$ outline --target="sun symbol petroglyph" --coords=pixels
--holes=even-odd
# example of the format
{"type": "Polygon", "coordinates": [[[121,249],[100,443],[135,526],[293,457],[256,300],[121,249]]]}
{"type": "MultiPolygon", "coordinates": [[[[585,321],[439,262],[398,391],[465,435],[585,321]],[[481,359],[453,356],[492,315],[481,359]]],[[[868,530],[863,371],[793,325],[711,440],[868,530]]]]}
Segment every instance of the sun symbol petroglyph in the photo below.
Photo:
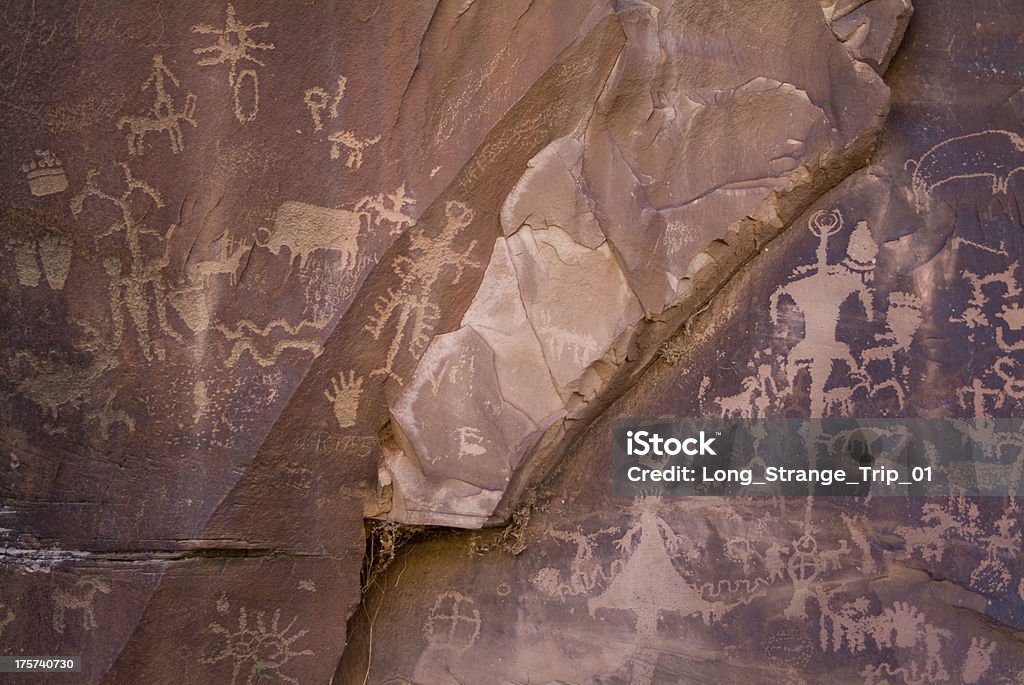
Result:
{"type": "Polygon", "coordinates": [[[431,296],[434,287],[447,273],[451,274],[451,285],[457,285],[468,268],[480,268],[479,263],[469,258],[477,244],[478,240],[469,240],[460,250],[454,247],[460,243],[459,236],[473,221],[473,212],[465,203],[448,200],[445,204],[445,223],[438,235],[430,235],[421,230],[412,235],[408,251],[395,257],[390,267],[398,279],[398,283],[380,296],[374,306],[376,314],[364,328],[376,341],[382,338],[390,323],[394,322],[394,334],[388,347],[383,366],[371,372],[371,376],[382,375],[402,380],[394,374],[394,364],[399,353],[404,350],[416,356],[422,353],[429,342],[440,313],[431,296]]]}
{"type": "Polygon", "coordinates": [[[237,19],[234,6],[228,3],[223,28],[204,24],[193,25],[192,31],[199,34],[216,36],[216,42],[212,45],[193,49],[193,53],[199,55],[211,54],[197,61],[200,66],[229,65],[228,85],[232,93],[236,119],[241,123],[254,121],[259,111],[259,77],[255,69],[247,67],[239,70],[239,63],[249,63],[259,66],[265,66],[264,62],[259,59],[253,51],[276,49],[274,44],[257,42],[249,34],[255,30],[269,28],[269,22],[259,22],[252,24],[243,24],[237,19]],[[242,98],[243,86],[248,78],[252,91],[250,101],[243,107],[242,98]]]}
{"type": "Polygon", "coordinates": [[[176,108],[173,97],[166,91],[168,81],[176,88],[180,88],[180,82],[165,64],[162,55],[156,54],[153,58],[153,67],[150,75],[141,86],[141,91],[153,90],[154,100],[148,112],[141,115],[125,116],[118,121],[118,130],[128,128],[127,139],[129,154],[138,155],[145,151],[145,137],[147,133],[153,131],[157,132],[166,131],[169,138],[171,153],[178,154],[185,148],[181,125],[182,121],[196,127],[194,116],[196,97],[189,91],[180,111],[176,108]]]}
{"type": "Polygon", "coordinates": [[[68,185],[67,177],[61,161],[49,150],[36,149],[34,153],[38,159],[23,164],[20,168],[25,175],[32,196],[40,197],[61,192],[67,189],[68,185]]]}
{"type": "Polygon", "coordinates": [[[98,626],[94,612],[94,605],[97,593],[108,594],[112,591],[111,585],[105,581],[95,578],[82,578],[70,589],[58,589],[54,594],[54,612],[52,618],[54,628],[58,633],[63,634],[66,626],[66,612],[80,610],[82,614],[82,625],[87,630],[92,630],[98,626]]]}
{"type": "Polygon", "coordinates": [[[262,611],[255,612],[255,619],[251,620],[246,608],[242,606],[238,613],[237,629],[230,629],[219,623],[211,623],[208,629],[224,642],[212,656],[201,658],[202,663],[214,664],[227,659],[232,665],[232,675],[231,684],[260,685],[262,681],[269,679],[299,685],[299,680],[282,672],[282,668],[296,656],[316,656],[312,649],[297,651],[292,646],[309,632],[307,628],[290,634],[297,620],[296,616],[285,627],[280,625],[281,609],[276,609],[268,620],[266,612],[262,611]]]}
{"type": "Polygon", "coordinates": [[[950,138],[935,145],[916,160],[908,160],[904,168],[913,170],[911,178],[911,191],[916,208],[921,212],[927,209],[933,193],[937,188],[954,181],[973,179],[986,179],[990,181],[992,195],[1008,193],[1009,181],[1014,174],[1024,171],[1024,139],[1018,134],[1010,131],[994,129],[950,138]]]}
{"type": "Polygon", "coordinates": [[[423,628],[424,635],[432,648],[449,650],[460,653],[470,648],[479,637],[482,625],[482,619],[473,599],[455,590],[449,590],[439,595],[429,612],[423,628]]]}
{"type": "Polygon", "coordinates": [[[356,424],[359,403],[363,390],[364,377],[358,376],[351,370],[346,373],[342,372],[335,378],[331,379],[330,388],[323,390],[324,397],[331,403],[336,418],[341,428],[350,428],[356,424]]]}

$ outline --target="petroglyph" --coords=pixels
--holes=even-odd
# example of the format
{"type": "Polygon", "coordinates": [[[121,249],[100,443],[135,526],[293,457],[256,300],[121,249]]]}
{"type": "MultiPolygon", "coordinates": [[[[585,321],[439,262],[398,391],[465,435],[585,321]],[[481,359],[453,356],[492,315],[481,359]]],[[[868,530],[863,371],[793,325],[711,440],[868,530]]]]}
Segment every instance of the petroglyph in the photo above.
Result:
{"type": "Polygon", "coordinates": [[[243,354],[248,351],[253,360],[261,367],[268,367],[276,364],[281,354],[287,350],[297,350],[311,353],[314,358],[320,354],[323,348],[322,340],[315,334],[321,329],[308,321],[293,325],[283,319],[276,319],[262,326],[248,320],[241,320],[233,327],[223,324],[218,324],[215,329],[232,342],[231,352],[225,360],[225,364],[230,367],[236,366],[243,354]],[[273,339],[271,335],[275,329],[294,337],[273,339]],[[296,337],[305,329],[310,329],[314,335],[307,338],[296,337]]]}
{"type": "Polygon", "coordinates": [[[404,184],[392,193],[363,197],[350,209],[333,209],[292,201],[284,203],[276,213],[273,229],[261,228],[257,234],[266,233],[265,239],[256,243],[279,256],[287,246],[294,268],[301,269],[315,251],[340,252],[342,269],[352,269],[357,263],[359,236],[390,222],[392,232],[400,232],[414,221],[406,212],[406,208],[413,205],[413,200],[406,195],[404,184]]]}
{"type": "Polygon", "coordinates": [[[108,594],[112,591],[111,585],[105,581],[95,578],[83,578],[78,580],[72,589],[57,589],[54,594],[54,611],[52,620],[54,629],[60,634],[64,633],[66,625],[66,612],[77,611],[82,611],[82,625],[85,630],[91,630],[98,627],[94,612],[94,605],[97,593],[108,594]]]}
{"type": "Polygon", "coordinates": [[[21,165],[20,170],[25,174],[31,194],[36,197],[40,197],[62,192],[68,188],[67,177],[61,161],[49,150],[35,149],[34,154],[39,158],[21,165]]]}
{"type": "Polygon", "coordinates": [[[318,86],[307,89],[304,93],[304,101],[310,112],[314,127],[314,132],[320,132],[323,128],[322,112],[327,108],[330,119],[336,119],[338,115],[338,108],[343,98],[348,80],[343,76],[338,76],[336,91],[333,97],[323,88],[318,86]]]}
{"type": "Polygon", "coordinates": [[[153,67],[150,75],[143,83],[140,89],[144,92],[152,88],[155,100],[146,114],[122,117],[118,122],[118,130],[128,129],[127,142],[130,155],[141,155],[145,150],[145,135],[150,132],[167,132],[172,154],[178,154],[185,148],[181,123],[186,122],[196,127],[194,116],[196,97],[190,91],[186,95],[181,110],[176,109],[174,99],[167,91],[167,80],[176,88],[180,88],[179,81],[164,63],[162,55],[156,53],[153,58],[153,67]]]}
{"type": "Polygon", "coordinates": [[[363,390],[363,377],[357,375],[351,370],[346,373],[342,372],[335,378],[331,379],[330,388],[323,390],[324,397],[331,403],[336,418],[341,428],[350,428],[356,424],[359,403],[363,390]]]}
{"type": "Polygon", "coordinates": [[[481,615],[473,599],[455,590],[450,590],[438,595],[430,610],[423,627],[423,633],[431,648],[447,650],[462,653],[469,649],[479,637],[482,624],[481,615]]]}
{"type": "Polygon", "coordinates": [[[904,167],[913,170],[911,178],[911,190],[916,208],[920,211],[927,210],[933,191],[937,188],[954,181],[980,178],[990,180],[992,195],[1007,194],[1010,177],[1024,170],[1024,139],[1019,134],[1004,130],[994,129],[950,138],[935,145],[916,160],[909,160],[904,167]]]}
{"type": "Polygon", "coordinates": [[[269,22],[259,22],[252,24],[243,24],[237,19],[234,6],[228,2],[224,26],[220,28],[205,24],[194,25],[191,30],[197,34],[217,36],[213,45],[193,49],[193,53],[199,55],[210,54],[197,62],[201,66],[229,65],[228,78],[228,86],[232,94],[235,116],[239,123],[254,121],[259,111],[259,77],[255,69],[246,67],[239,70],[239,63],[249,63],[260,66],[265,66],[264,62],[259,59],[253,51],[276,49],[274,44],[257,42],[249,34],[255,30],[269,28],[269,22]],[[247,79],[251,92],[248,98],[243,97],[243,90],[247,79]]]}
{"type": "Polygon", "coordinates": [[[348,153],[346,161],[346,167],[359,170],[363,162],[363,151],[381,140],[380,135],[369,138],[360,138],[350,131],[339,131],[329,135],[328,140],[332,143],[330,151],[331,160],[340,158],[342,148],[348,149],[348,153]]]}
{"type": "Polygon", "coordinates": [[[233,252],[229,252],[232,241],[225,239],[221,242],[221,253],[218,259],[201,261],[185,267],[189,274],[189,280],[193,283],[201,283],[204,288],[209,288],[210,281],[215,275],[227,274],[229,278],[229,283],[233,288],[237,283],[237,272],[243,257],[250,253],[255,245],[255,241],[250,245],[240,244],[233,252]]]}
{"type": "MultiPolygon", "coordinates": [[[[115,234],[122,234],[128,251],[128,262],[126,270],[118,257],[104,258],[103,265],[110,280],[108,289],[112,322],[112,342],[116,348],[121,344],[124,324],[122,311],[127,311],[144,356],[147,360],[164,357],[163,342],[154,338],[149,323],[149,300],[154,300],[160,330],[167,336],[181,342],[183,337],[171,327],[167,316],[168,288],[160,272],[170,264],[170,241],[177,224],[172,224],[164,235],[147,227],[137,215],[139,200],[148,201],[151,207],[160,208],[164,206],[163,198],[155,188],[135,177],[127,164],[120,163],[125,190],[118,196],[99,187],[97,170],[88,171],[84,189],[71,199],[71,211],[78,217],[84,210],[86,201],[91,198],[115,205],[120,215],[120,220],[116,220],[104,231],[95,235],[95,240],[115,234]],[[143,249],[143,236],[156,236],[163,250],[155,254],[143,249]]],[[[148,208],[142,217],[149,213],[148,208]]]]}
{"type": "Polygon", "coordinates": [[[389,288],[374,305],[376,316],[363,328],[376,340],[380,340],[390,323],[394,321],[394,334],[389,343],[383,366],[371,372],[371,376],[383,375],[403,381],[394,374],[394,364],[399,352],[405,350],[417,357],[426,348],[439,316],[437,305],[431,298],[434,285],[447,273],[451,273],[451,285],[457,285],[467,269],[481,266],[469,258],[478,241],[472,239],[460,249],[453,249],[459,240],[459,234],[473,222],[473,211],[462,202],[448,200],[445,204],[445,225],[435,237],[419,231],[412,235],[408,252],[395,257],[391,265],[392,271],[398,278],[398,284],[389,288]]]}
{"type": "MultiPolygon", "coordinates": [[[[268,621],[266,611],[255,612],[255,619],[251,620],[245,607],[241,607],[238,613],[237,628],[231,629],[217,622],[211,623],[208,629],[223,642],[219,650],[208,657],[200,658],[203,664],[214,664],[225,660],[232,664],[232,675],[231,684],[259,685],[266,680],[279,681],[297,685],[301,681],[281,671],[291,660],[300,656],[316,656],[312,649],[296,651],[293,645],[309,632],[307,628],[290,634],[297,620],[297,616],[282,628],[280,623],[281,609],[276,609],[268,621]]],[[[218,613],[226,613],[227,604],[225,599],[225,611],[220,611],[221,604],[218,600],[218,613]]]]}
{"type": "Polygon", "coordinates": [[[5,628],[15,620],[16,616],[15,612],[4,604],[0,604],[0,638],[2,638],[5,628]]]}

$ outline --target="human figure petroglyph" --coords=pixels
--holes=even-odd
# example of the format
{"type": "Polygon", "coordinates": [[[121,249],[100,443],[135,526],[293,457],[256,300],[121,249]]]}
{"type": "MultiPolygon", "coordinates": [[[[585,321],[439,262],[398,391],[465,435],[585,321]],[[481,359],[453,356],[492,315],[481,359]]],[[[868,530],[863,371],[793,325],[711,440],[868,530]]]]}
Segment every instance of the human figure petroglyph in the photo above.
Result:
{"type": "Polygon", "coordinates": [[[239,63],[249,63],[260,66],[265,66],[264,62],[259,59],[254,51],[276,49],[274,44],[257,42],[249,34],[255,30],[269,28],[269,22],[259,22],[251,24],[243,24],[237,19],[235,9],[232,4],[228,2],[224,26],[220,28],[205,24],[198,24],[191,27],[194,33],[216,36],[216,42],[212,45],[193,49],[193,53],[198,55],[211,54],[197,61],[200,66],[229,65],[228,85],[232,93],[236,119],[241,123],[254,121],[259,111],[259,77],[254,68],[239,69],[239,63]],[[249,79],[253,93],[248,107],[243,107],[241,95],[243,83],[249,79]]]}
{"type": "Polygon", "coordinates": [[[54,628],[58,633],[63,634],[66,626],[66,612],[73,611],[82,611],[82,625],[87,631],[98,627],[94,612],[94,604],[97,593],[108,594],[112,591],[110,584],[103,580],[96,578],[82,578],[75,584],[71,590],[63,589],[56,590],[54,596],[54,611],[52,619],[54,628]]]}
{"type": "Polygon", "coordinates": [[[789,282],[774,291],[770,299],[770,312],[773,323],[778,324],[780,319],[780,302],[783,297],[790,299],[804,316],[804,337],[786,354],[785,369],[790,388],[794,386],[799,370],[806,369],[810,375],[811,417],[823,417],[828,406],[826,386],[837,362],[845,362],[851,375],[863,375],[860,364],[854,359],[847,344],[836,338],[840,309],[849,296],[856,296],[870,319],[875,315],[869,285],[878,249],[865,222],[860,222],[850,237],[845,260],[838,264],[829,264],[827,255],[828,239],[843,229],[843,218],[839,210],[820,210],[809,218],[808,228],[819,240],[815,263],[795,268],[789,282]]]}
{"type": "Polygon", "coordinates": [[[451,274],[453,286],[459,283],[467,269],[480,267],[479,263],[469,258],[478,243],[476,239],[468,241],[461,249],[455,249],[459,236],[473,221],[474,213],[465,203],[452,200],[445,203],[445,224],[436,236],[420,231],[412,235],[408,251],[395,257],[391,265],[392,271],[398,278],[398,284],[389,288],[384,295],[380,296],[374,306],[376,314],[364,328],[376,340],[380,340],[390,323],[394,321],[394,334],[388,347],[383,365],[371,372],[371,376],[383,375],[401,380],[394,373],[394,364],[399,352],[405,349],[414,355],[420,355],[430,341],[433,328],[441,313],[430,296],[436,283],[447,273],[451,274]]]}
{"type": "Polygon", "coordinates": [[[34,153],[38,159],[23,164],[20,168],[28,183],[30,192],[33,196],[40,197],[62,192],[67,189],[68,185],[67,177],[62,162],[50,150],[36,149],[34,153]]]}
{"type": "Polygon", "coordinates": [[[203,664],[215,664],[226,659],[232,666],[231,684],[259,685],[268,678],[295,685],[299,685],[299,680],[283,672],[283,668],[293,659],[300,656],[316,656],[312,649],[296,650],[293,645],[310,631],[305,629],[290,633],[298,618],[294,618],[283,628],[280,623],[281,609],[275,610],[269,619],[264,611],[255,612],[255,620],[251,619],[248,611],[243,606],[238,613],[237,628],[231,629],[217,622],[210,623],[208,630],[224,641],[219,650],[210,656],[200,658],[203,664]],[[239,681],[241,675],[244,680],[239,681]]]}
{"type": "Polygon", "coordinates": [[[340,428],[350,428],[356,424],[359,403],[363,390],[364,377],[356,376],[355,371],[350,370],[346,373],[342,372],[336,377],[331,379],[330,387],[323,392],[324,396],[331,404],[340,428]]]}
{"type": "Polygon", "coordinates": [[[194,117],[196,98],[190,91],[186,94],[184,103],[180,111],[176,108],[173,97],[167,92],[167,80],[176,88],[180,88],[180,82],[164,63],[162,55],[156,54],[153,58],[153,66],[151,74],[141,86],[143,92],[152,88],[155,100],[146,114],[121,117],[117,124],[119,131],[128,128],[127,139],[129,154],[138,155],[145,151],[145,135],[149,132],[167,132],[172,154],[179,154],[184,148],[184,140],[181,126],[182,122],[197,126],[194,117]]]}
{"type": "Polygon", "coordinates": [[[71,200],[72,213],[77,216],[84,211],[86,201],[92,198],[112,204],[117,208],[121,218],[94,237],[98,239],[115,234],[121,234],[128,249],[127,270],[118,258],[111,257],[104,260],[103,265],[110,280],[109,293],[114,343],[120,345],[123,325],[122,310],[127,311],[146,360],[163,357],[163,347],[152,335],[149,322],[149,292],[155,300],[159,327],[166,335],[180,341],[182,336],[172,329],[167,318],[167,286],[160,272],[170,264],[170,240],[177,225],[172,223],[166,234],[150,229],[137,217],[132,205],[136,198],[147,199],[152,208],[160,208],[165,206],[161,194],[148,183],[136,178],[127,164],[120,163],[125,189],[119,196],[105,190],[98,183],[98,170],[88,172],[84,189],[71,200]],[[162,251],[154,256],[143,249],[143,236],[156,236],[162,246],[162,251]]]}
{"type": "Polygon", "coordinates": [[[932,193],[935,189],[953,181],[979,178],[990,180],[992,195],[1007,194],[1009,181],[1014,174],[1024,171],[1024,139],[1019,134],[1005,130],[993,129],[947,139],[935,145],[916,160],[909,160],[904,167],[913,170],[911,178],[911,190],[916,208],[920,211],[927,210],[932,193]]]}

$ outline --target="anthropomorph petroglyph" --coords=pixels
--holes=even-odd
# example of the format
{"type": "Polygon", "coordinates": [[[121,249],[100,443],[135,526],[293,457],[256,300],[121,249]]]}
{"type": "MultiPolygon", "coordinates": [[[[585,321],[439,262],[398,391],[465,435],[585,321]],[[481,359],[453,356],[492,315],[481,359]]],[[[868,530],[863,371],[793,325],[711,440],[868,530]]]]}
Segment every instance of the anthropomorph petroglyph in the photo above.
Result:
{"type": "Polygon", "coordinates": [[[122,117],[118,122],[118,129],[128,129],[127,139],[129,154],[138,155],[145,151],[145,137],[147,133],[164,131],[168,134],[171,152],[176,155],[184,149],[184,141],[181,125],[182,121],[196,126],[194,115],[196,98],[191,92],[187,93],[180,111],[176,107],[173,96],[167,92],[168,82],[175,88],[180,88],[180,82],[164,63],[162,55],[156,54],[153,58],[152,71],[141,87],[142,92],[152,90],[155,99],[149,109],[145,114],[122,117]]]}
{"type": "Polygon", "coordinates": [[[822,417],[830,403],[825,388],[837,362],[845,363],[851,375],[860,374],[861,365],[854,359],[847,344],[837,339],[837,327],[841,305],[851,296],[856,296],[870,320],[874,315],[871,291],[869,285],[877,251],[877,247],[865,222],[860,222],[850,237],[846,257],[840,264],[829,264],[827,255],[828,239],[843,229],[843,218],[839,210],[823,211],[811,215],[808,228],[819,240],[815,263],[797,267],[790,282],[776,289],[770,300],[770,311],[773,322],[778,324],[782,315],[781,304],[783,297],[791,300],[804,317],[804,337],[786,354],[785,371],[789,386],[793,387],[800,369],[806,369],[810,376],[811,417],[822,417]]]}
{"type": "Polygon", "coordinates": [[[316,655],[312,649],[297,650],[292,646],[309,632],[306,628],[289,634],[297,621],[297,617],[281,627],[281,609],[275,610],[269,620],[265,611],[255,612],[255,618],[251,619],[245,607],[241,607],[238,613],[237,628],[229,628],[215,621],[209,625],[209,631],[215,634],[222,644],[212,655],[201,659],[203,664],[215,664],[221,661],[228,661],[232,667],[231,685],[260,685],[268,679],[272,682],[282,682],[298,685],[300,681],[281,670],[295,657],[316,655]]]}
{"type": "Polygon", "coordinates": [[[269,28],[269,22],[259,22],[251,24],[243,24],[237,19],[234,6],[228,3],[223,27],[217,27],[205,24],[199,24],[192,27],[192,31],[199,34],[217,36],[214,45],[196,48],[192,52],[198,55],[211,55],[198,60],[199,66],[229,65],[228,78],[228,86],[232,93],[235,117],[241,124],[255,120],[259,110],[259,77],[255,69],[250,67],[239,68],[239,63],[265,66],[254,51],[275,49],[275,44],[258,42],[249,35],[255,30],[269,28]],[[251,90],[248,98],[244,98],[244,88],[247,81],[251,90]]]}
{"type": "Polygon", "coordinates": [[[177,225],[172,223],[165,233],[150,228],[142,222],[151,209],[164,207],[161,194],[146,182],[136,178],[127,164],[121,163],[124,190],[118,195],[101,187],[98,170],[88,172],[84,189],[71,199],[71,211],[77,216],[82,214],[89,200],[111,203],[117,210],[119,217],[104,231],[95,235],[96,240],[116,234],[121,235],[127,247],[127,265],[114,255],[103,260],[103,267],[109,279],[109,298],[112,322],[111,344],[116,348],[121,344],[124,326],[124,311],[128,313],[144,356],[147,360],[165,355],[162,341],[154,338],[149,321],[151,297],[155,305],[159,328],[165,336],[182,342],[183,338],[171,325],[168,317],[169,289],[162,272],[170,263],[170,250],[171,238],[177,225]],[[144,239],[156,242],[160,251],[144,246],[144,239]],[[140,218],[139,201],[151,205],[140,218]]]}
{"type": "Polygon", "coordinates": [[[439,315],[438,307],[431,297],[434,286],[448,273],[452,279],[451,284],[457,285],[467,269],[479,267],[478,263],[468,258],[479,242],[473,239],[462,245],[458,238],[462,231],[472,223],[473,211],[461,201],[447,201],[445,205],[445,224],[437,235],[419,230],[412,236],[408,251],[395,257],[390,265],[399,282],[379,297],[374,306],[377,315],[364,328],[376,340],[380,340],[393,321],[394,329],[383,364],[370,375],[394,376],[394,363],[399,353],[405,350],[417,356],[426,348],[439,315]]]}
{"type": "Polygon", "coordinates": [[[991,194],[1007,194],[1010,177],[1024,170],[1024,138],[1014,132],[995,129],[949,138],[932,147],[917,160],[909,160],[906,164],[907,169],[913,169],[911,180],[911,190],[916,208],[920,211],[927,210],[933,192],[941,186],[954,181],[973,179],[985,179],[990,182],[991,194]]]}
{"type": "Polygon", "coordinates": [[[68,185],[67,177],[61,161],[49,150],[35,149],[35,154],[38,159],[23,164],[20,168],[25,175],[32,195],[38,197],[59,193],[67,189],[68,185]]]}
{"type": "Polygon", "coordinates": [[[340,428],[350,428],[356,424],[359,403],[363,390],[363,377],[355,375],[355,371],[343,372],[331,380],[330,387],[324,390],[324,396],[331,404],[340,428]]]}
{"type": "Polygon", "coordinates": [[[107,581],[95,578],[82,578],[70,589],[57,589],[54,594],[54,610],[52,620],[54,628],[57,632],[63,634],[66,626],[66,612],[82,611],[82,625],[88,631],[98,626],[94,612],[94,605],[97,593],[108,594],[113,590],[107,581]]]}

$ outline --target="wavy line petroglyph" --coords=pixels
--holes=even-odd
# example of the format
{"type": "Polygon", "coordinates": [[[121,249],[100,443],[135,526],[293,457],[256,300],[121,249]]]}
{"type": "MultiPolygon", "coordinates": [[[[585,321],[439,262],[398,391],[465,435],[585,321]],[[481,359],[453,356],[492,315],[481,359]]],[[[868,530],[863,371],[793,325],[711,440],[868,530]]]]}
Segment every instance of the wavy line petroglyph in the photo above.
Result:
{"type": "Polygon", "coordinates": [[[229,65],[228,78],[228,86],[231,91],[236,119],[241,123],[254,121],[259,111],[259,77],[254,68],[239,68],[239,63],[249,63],[259,66],[266,66],[253,51],[276,49],[274,44],[257,42],[249,34],[255,30],[269,28],[269,22],[259,22],[251,24],[243,24],[237,19],[234,6],[228,3],[223,28],[204,24],[193,25],[192,31],[199,34],[216,36],[215,44],[193,49],[193,53],[199,55],[210,55],[199,60],[198,65],[202,66],[229,65]],[[251,92],[247,102],[243,103],[243,88],[247,79],[251,92]]]}
{"type": "Polygon", "coordinates": [[[321,329],[312,323],[303,321],[295,326],[283,319],[276,319],[262,326],[243,319],[233,327],[220,323],[215,328],[229,340],[233,341],[231,351],[225,361],[226,366],[234,367],[245,352],[249,352],[252,359],[261,367],[268,367],[277,363],[280,356],[285,350],[297,350],[311,353],[315,359],[323,349],[323,341],[316,335],[321,329]],[[276,329],[292,337],[272,339],[271,334],[276,329]],[[314,334],[308,338],[297,337],[305,328],[314,334]]]}
{"type": "Polygon", "coordinates": [[[935,145],[916,160],[908,160],[905,167],[913,170],[911,178],[911,191],[917,211],[927,210],[933,192],[941,186],[954,181],[973,179],[986,179],[990,181],[992,195],[1007,194],[1009,181],[1014,174],[1024,171],[1024,139],[1019,134],[1004,130],[994,129],[950,138],[935,145]]]}
{"type": "Polygon", "coordinates": [[[181,122],[190,123],[194,128],[196,124],[194,117],[196,98],[190,91],[185,96],[184,103],[179,111],[176,107],[173,97],[166,91],[168,80],[176,89],[180,88],[180,82],[165,64],[162,55],[154,54],[152,72],[140,87],[142,92],[152,89],[155,98],[149,110],[145,114],[122,117],[117,123],[118,130],[128,129],[127,140],[129,155],[141,155],[145,150],[145,135],[150,132],[167,132],[171,151],[175,155],[184,150],[184,141],[181,122]]]}

